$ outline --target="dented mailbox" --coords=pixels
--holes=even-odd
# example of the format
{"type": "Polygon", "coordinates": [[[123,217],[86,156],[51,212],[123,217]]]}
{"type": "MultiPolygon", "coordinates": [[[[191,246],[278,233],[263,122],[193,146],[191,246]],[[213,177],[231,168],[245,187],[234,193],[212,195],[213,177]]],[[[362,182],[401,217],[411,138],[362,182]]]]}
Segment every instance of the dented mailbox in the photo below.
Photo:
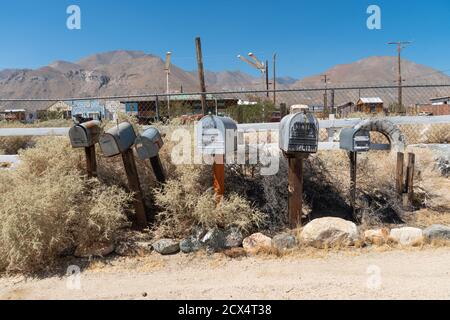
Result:
{"type": "Polygon", "coordinates": [[[137,137],[135,145],[136,150],[139,157],[142,160],[150,159],[158,156],[160,150],[164,144],[160,132],[155,128],[148,128],[141,136],[137,137]]]}
{"type": "Polygon", "coordinates": [[[88,148],[96,144],[99,140],[100,136],[102,133],[101,123],[98,121],[91,121],[73,126],[69,131],[69,137],[73,148],[88,148]]]}
{"type": "Polygon", "coordinates": [[[370,132],[366,130],[357,130],[353,128],[345,128],[341,130],[340,137],[340,148],[352,152],[366,152],[370,150],[370,132]]]}
{"type": "Polygon", "coordinates": [[[319,131],[319,125],[318,121],[312,113],[295,113],[284,117],[280,124],[279,145],[281,150],[288,156],[298,154],[302,154],[316,153],[318,149],[319,131]]]}
{"type": "Polygon", "coordinates": [[[229,152],[233,152],[237,150],[237,135],[236,137],[237,126],[236,122],[227,117],[221,117],[210,115],[202,118],[197,125],[197,146],[200,153],[213,155],[223,155],[229,152]]]}
{"type": "Polygon", "coordinates": [[[125,152],[132,147],[136,139],[136,134],[131,124],[127,122],[124,122],[112,128],[102,135],[99,140],[100,147],[103,154],[107,157],[112,157],[120,154],[125,152]]]}

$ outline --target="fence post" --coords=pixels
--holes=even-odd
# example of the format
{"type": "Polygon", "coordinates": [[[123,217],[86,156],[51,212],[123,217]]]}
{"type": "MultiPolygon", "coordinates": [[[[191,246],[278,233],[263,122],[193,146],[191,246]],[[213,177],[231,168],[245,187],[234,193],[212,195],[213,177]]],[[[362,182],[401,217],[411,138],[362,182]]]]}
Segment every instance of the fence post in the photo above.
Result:
{"type": "Polygon", "coordinates": [[[97,176],[97,166],[95,149],[95,145],[85,148],[86,161],[88,178],[98,177],[97,176]]]}
{"type": "Polygon", "coordinates": [[[400,198],[401,198],[404,191],[404,184],[403,186],[404,178],[404,155],[402,152],[398,152],[397,155],[396,174],[396,191],[399,197],[400,198]]]}
{"type": "Polygon", "coordinates": [[[357,179],[356,181],[357,175],[357,152],[349,152],[350,164],[350,176],[351,180],[350,191],[350,200],[353,218],[356,218],[356,187],[357,179]]]}
{"type": "Polygon", "coordinates": [[[411,209],[413,207],[414,193],[414,183],[415,163],[415,154],[413,153],[409,153],[408,156],[407,177],[406,186],[406,188],[408,196],[408,205],[411,209]]]}
{"type": "Polygon", "coordinates": [[[157,94],[155,97],[155,105],[156,117],[158,123],[160,120],[160,116],[159,101],[159,97],[157,94]]]}

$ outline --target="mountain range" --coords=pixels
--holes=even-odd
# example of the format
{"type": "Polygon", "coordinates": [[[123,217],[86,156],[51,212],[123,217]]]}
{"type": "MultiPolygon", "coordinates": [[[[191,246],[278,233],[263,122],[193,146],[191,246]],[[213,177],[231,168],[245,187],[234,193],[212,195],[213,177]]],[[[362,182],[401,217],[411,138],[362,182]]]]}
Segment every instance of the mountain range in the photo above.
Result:
{"type": "MultiPolygon", "coordinates": [[[[36,69],[8,69],[0,71],[0,99],[23,98],[41,98],[98,96],[109,96],[132,95],[155,93],[162,93],[166,91],[166,74],[164,70],[165,63],[160,57],[140,51],[126,51],[122,50],[96,54],[87,57],[76,62],[56,61],[46,66],[36,69]]],[[[329,86],[344,86],[378,84],[390,84],[394,85],[397,71],[397,62],[395,57],[374,56],[348,64],[338,65],[320,74],[301,79],[286,77],[277,78],[277,87],[283,89],[320,87],[324,86],[321,74],[327,74],[329,81],[329,86]]],[[[239,71],[227,71],[219,72],[205,71],[205,78],[208,91],[255,89],[262,89],[262,79],[239,71]]],[[[450,77],[432,68],[409,61],[403,60],[402,65],[405,84],[418,83],[450,83],[450,77]]],[[[199,87],[196,72],[184,70],[172,64],[170,79],[171,92],[199,92],[199,87]]]]}

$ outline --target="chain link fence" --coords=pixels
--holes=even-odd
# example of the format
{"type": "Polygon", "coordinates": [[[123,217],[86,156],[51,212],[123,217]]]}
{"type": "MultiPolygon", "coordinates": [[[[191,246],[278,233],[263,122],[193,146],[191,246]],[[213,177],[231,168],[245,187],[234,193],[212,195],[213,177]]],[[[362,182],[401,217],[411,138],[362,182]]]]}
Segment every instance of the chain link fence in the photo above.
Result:
{"type": "MultiPolygon", "coordinates": [[[[322,87],[269,91],[248,90],[211,92],[205,94],[207,113],[230,116],[240,123],[278,122],[284,114],[288,113],[292,105],[305,105],[321,119],[328,119],[330,115],[336,119],[402,115],[449,115],[450,84],[428,84],[423,85],[403,86],[402,91],[402,105],[398,104],[399,87],[392,86],[322,87]]],[[[153,94],[129,96],[105,97],[54,98],[48,99],[0,99],[0,126],[17,126],[17,121],[38,127],[47,126],[57,127],[70,126],[74,119],[98,119],[115,121],[121,112],[136,117],[140,124],[148,124],[176,119],[181,123],[192,122],[199,119],[203,113],[202,108],[202,95],[198,93],[179,93],[175,94],[153,94]]],[[[450,123],[429,125],[409,124],[400,126],[408,144],[427,143],[448,143],[450,139],[450,123]]],[[[320,141],[330,141],[330,133],[325,129],[321,129],[320,141]]],[[[385,138],[375,134],[373,138],[376,142],[383,143],[385,138]]]]}

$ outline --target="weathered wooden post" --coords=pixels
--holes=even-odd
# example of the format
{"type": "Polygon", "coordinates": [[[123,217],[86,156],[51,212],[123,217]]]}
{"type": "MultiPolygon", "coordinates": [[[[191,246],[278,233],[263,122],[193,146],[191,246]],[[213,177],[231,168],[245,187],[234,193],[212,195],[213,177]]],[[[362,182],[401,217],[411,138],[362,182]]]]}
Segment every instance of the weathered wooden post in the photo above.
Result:
{"type": "Polygon", "coordinates": [[[216,201],[220,202],[225,192],[225,159],[227,154],[234,153],[237,149],[237,124],[230,118],[210,115],[202,118],[197,125],[197,147],[200,154],[212,156],[213,158],[213,166],[214,186],[216,201]]]}
{"type": "Polygon", "coordinates": [[[90,121],[81,124],[77,124],[69,130],[69,137],[73,148],[84,148],[85,152],[87,174],[88,178],[97,177],[97,164],[95,150],[95,144],[98,143],[100,136],[102,132],[101,123],[98,121],[90,121]]]}
{"type": "Polygon", "coordinates": [[[288,200],[289,222],[291,228],[294,229],[301,226],[302,209],[303,201],[303,161],[312,153],[316,153],[318,149],[319,129],[319,124],[316,118],[310,113],[298,113],[291,114],[283,118],[280,123],[279,142],[280,149],[288,160],[289,169],[288,170],[288,200]]]}
{"type": "Polygon", "coordinates": [[[145,160],[149,159],[154,173],[157,180],[160,184],[164,184],[166,181],[166,176],[159,155],[160,150],[164,144],[160,132],[155,128],[149,128],[141,135],[137,137],[135,145],[136,150],[138,155],[141,160],[145,160]]]}
{"type": "Polygon", "coordinates": [[[125,122],[116,126],[109,130],[101,136],[99,142],[101,150],[106,157],[112,157],[120,154],[122,157],[130,189],[133,192],[134,196],[133,202],[136,214],[136,224],[138,228],[145,228],[147,225],[147,218],[139,179],[133,152],[131,148],[134,144],[136,139],[136,134],[131,123],[125,122]]]}
{"type": "Polygon", "coordinates": [[[357,152],[368,152],[370,149],[370,132],[366,130],[351,128],[345,128],[341,130],[340,137],[340,148],[347,151],[349,156],[350,164],[350,178],[351,182],[350,187],[350,203],[351,205],[353,218],[356,219],[356,203],[357,181],[357,152]]]}
{"type": "Polygon", "coordinates": [[[411,153],[408,153],[407,177],[406,186],[407,195],[408,203],[408,207],[412,209],[413,208],[414,200],[414,184],[415,164],[415,154],[411,153]]]}
{"type": "Polygon", "coordinates": [[[401,199],[404,192],[404,153],[400,152],[397,153],[396,174],[396,191],[398,195],[399,199],[401,199]]]}

